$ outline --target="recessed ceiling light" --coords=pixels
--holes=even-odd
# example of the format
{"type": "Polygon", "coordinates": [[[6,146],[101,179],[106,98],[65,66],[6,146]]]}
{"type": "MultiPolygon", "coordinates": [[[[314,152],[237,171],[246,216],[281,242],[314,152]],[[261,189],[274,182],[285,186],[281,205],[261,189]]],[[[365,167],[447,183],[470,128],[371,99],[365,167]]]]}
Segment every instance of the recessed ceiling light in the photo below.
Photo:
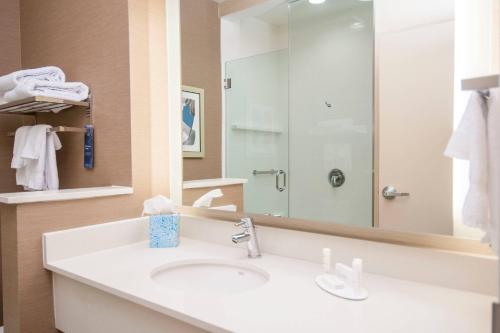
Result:
{"type": "Polygon", "coordinates": [[[325,0],[307,0],[310,2],[308,3],[315,4],[321,4],[325,2],[325,0]]]}

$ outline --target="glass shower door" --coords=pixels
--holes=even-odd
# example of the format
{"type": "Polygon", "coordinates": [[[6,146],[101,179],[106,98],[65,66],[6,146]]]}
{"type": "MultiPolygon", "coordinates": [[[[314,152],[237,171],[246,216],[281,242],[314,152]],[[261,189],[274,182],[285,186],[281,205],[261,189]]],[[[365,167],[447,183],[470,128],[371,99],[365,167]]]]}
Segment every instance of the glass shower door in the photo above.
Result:
{"type": "Polygon", "coordinates": [[[244,208],[246,212],[284,216],[288,216],[288,99],[288,55],[287,50],[280,50],[260,55],[226,62],[226,79],[231,79],[231,87],[226,90],[225,122],[226,162],[226,177],[248,179],[248,183],[244,187],[244,208]]]}
{"type": "Polygon", "coordinates": [[[289,167],[292,174],[289,201],[290,217],[368,227],[372,225],[373,137],[373,56],[374,52],[373,1],[329,1],[316,5],[304,0],[290,3],[288,24],[290,77],[289,140],[290,150],[289,167]]]}

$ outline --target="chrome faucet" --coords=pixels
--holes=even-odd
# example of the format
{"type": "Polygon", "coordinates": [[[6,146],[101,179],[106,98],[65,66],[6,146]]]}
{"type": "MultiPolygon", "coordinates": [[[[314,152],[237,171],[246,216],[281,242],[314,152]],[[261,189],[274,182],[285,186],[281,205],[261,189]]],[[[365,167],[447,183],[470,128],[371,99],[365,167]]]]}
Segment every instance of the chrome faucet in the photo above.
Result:
{"type": "Polygon", "coordinates": [[[261,253],[259,247],[255,229],[254,225],[250,217],[242,218],[240,222],[234,225],[238,227],[241,226],[245,229],[243,232],[233,235],[232,238],[233,243],[238,244],[238,243],[247,242],[248,254],[248,258],[256,258],[261,257],[261,253]]]}

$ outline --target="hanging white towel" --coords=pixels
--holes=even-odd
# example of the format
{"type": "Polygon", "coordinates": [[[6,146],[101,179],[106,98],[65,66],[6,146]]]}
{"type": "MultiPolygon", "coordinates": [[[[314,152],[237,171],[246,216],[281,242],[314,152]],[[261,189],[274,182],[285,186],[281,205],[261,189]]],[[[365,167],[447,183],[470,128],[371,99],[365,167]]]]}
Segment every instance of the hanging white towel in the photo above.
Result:
{"type": "Polygon", "coordinates": [[[47,133],[47,143],[45,163],[45,177],[43,189],[46,190],[55,190],[59,189],[59,183],[57,163],[56,154],[56,150],[61,150],[62,146],[57,134],[55,133],[47,133]]]}
{"type": "Polygon", "coordinates": [[[59,184],[56,155],[56,151],[62,148],[61,143],[56,133],[49,133],[46,131],[52,127],[48,125],[37,125],[31,127],[22,128],[15,132],[19,138],[17,146],[15,148],[15,156],[13,159],[12,167],[16,169],[16,183],[21,186],[26,190],[55,190],[59,188],[59,184]],[[22,135],[25,135],[25,141],[22,140],[22,135]],[[27,128],[27,135],[25,133],[27,128]]]}
{"type": "Polygon", "coordinates": [[[488,161],[486,123],[487,111],[487,106],[483,97],[478,92],[473,92],[463,116],[458,127],[451,138],[445,152],[447,156],[466,160],[470,161],[469,172],[470,187],[466,196],[462,212],[463,216],[463,223],[468,226],[482,229],[488,234],[490,230],[488,187],[488,161]]]}
{"type": "Polygon", "coordinates": [[[24,166],[20,168],[16,174],[17,185],[21,185],[27,190],[42,190],[45,182],[45,163],[47,144],[47,130],[52,127],[48,125],[37,125],[31,127],[24,146],[21,152],[21,157],[24,161],[24,166]]]}
{"type": "Polygon", "coordinates": [[[36,80],[28,80],[17,85],[11,90],[4,93],[3,98],[4,102],[10,102],[33,96],[43,96],[70,100],[81,101],[87,99],[89,94],[89,88],[84,84],[80,82],[55,82],[36,80]]]}
{"type": "Polygon", "coordinates": [[[21,156],[22,151],[25,145],[28,134],[32,126],[24,126],[17,129],[15,133],[14,145],[13,152],[13,156],[11,164],[11,168],[18,169],[24,166],[25,161],[21,156]]]}
{"type": "Polygon", "coordinates": [[[63,71],[59,68],[54,66],[48,66],[39,68],[22,70],[14,72],[4,76],[0,76],[0,92],[8,91],[14,89],[17,85],[22,83],[28,80],[34,79],[38,80],[54,82],[65,82],[65,75],[63,71]]]}
{"type": "Polygon", "coordinates": [[[495,252],[499,254],[500,220],[500,88],[493,89],[490,89],[490,97],[488,101],[488,114],[487,127],[488,149],[488,160],[489,173],[488,186],[490,205],[490,222],[489,233],[490,241],[495,252]]]}

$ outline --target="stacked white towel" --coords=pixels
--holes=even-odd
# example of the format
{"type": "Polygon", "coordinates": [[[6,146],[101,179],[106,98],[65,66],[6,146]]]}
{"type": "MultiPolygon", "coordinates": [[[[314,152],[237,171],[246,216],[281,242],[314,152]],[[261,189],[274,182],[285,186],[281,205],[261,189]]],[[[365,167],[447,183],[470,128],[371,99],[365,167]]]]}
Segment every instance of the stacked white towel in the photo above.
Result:
{"type": "Polygon", "coordinates": [[[57,168],[56,151],[62,148],[61,143],[56,133],[46,132],[52,127],[48,125],[38,125],[34,126],[25,126],[16,130],[13,155],[11,167],[16,169],[16,181],[17,185],[23,186],[25,190],[55,190],[59,188],[58,172],[57,168]]]}
{"type": "Polygon", "coordinates": [[[65,82],[65,74],[60,68],[53,66],[23,70],[17,71],[0,77],[0,104],[6,103],[34,96],[42,96],[79,101],[87,99],[89,94],[89,88],[84,84],[80,82],[65,82]]]}

